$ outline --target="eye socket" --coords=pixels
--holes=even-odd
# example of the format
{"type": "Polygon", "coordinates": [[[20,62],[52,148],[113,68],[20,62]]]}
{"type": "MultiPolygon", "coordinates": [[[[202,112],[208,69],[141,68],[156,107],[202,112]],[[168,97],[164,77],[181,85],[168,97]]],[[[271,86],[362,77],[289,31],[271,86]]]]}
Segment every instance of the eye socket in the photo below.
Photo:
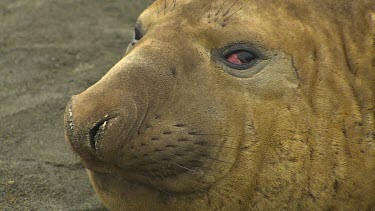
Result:
{"type": "Polygon", "coordinates": [[[223,51],[223,59],[225,64],[230,67],[234,69],[243,70],[248,69],[255,65],[259,60],[260,58],[260,54],[256,51],[245,45],[238,45],[230,47],[229,48],[223,51]]]}

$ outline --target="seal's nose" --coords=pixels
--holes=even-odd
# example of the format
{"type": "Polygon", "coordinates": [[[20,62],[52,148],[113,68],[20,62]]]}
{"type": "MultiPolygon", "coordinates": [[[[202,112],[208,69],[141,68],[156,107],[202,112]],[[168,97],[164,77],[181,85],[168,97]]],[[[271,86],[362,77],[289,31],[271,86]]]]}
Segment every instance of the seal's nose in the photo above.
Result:
{"type": "Polygon", "coordinates": [[[74,152],[78,154],[81,158],[91,160],[94,158],[105,162],[109,162],[115,160],[117,155],[117,151],[123,146],[127,138],[130,136],[137,121],[136,106],[132,98],[106,99],[110,95],[105,95],[96,89],[91,89],[72,97],[72,98],[67,105],[65,113],[65,129],[66,139],[74,152]]]}

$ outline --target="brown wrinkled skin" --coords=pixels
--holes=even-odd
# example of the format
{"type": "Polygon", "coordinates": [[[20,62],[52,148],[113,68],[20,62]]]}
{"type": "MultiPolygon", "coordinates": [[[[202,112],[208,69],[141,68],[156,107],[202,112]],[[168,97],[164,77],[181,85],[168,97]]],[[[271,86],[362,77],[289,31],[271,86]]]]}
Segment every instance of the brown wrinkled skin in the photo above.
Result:
{"type": "Polygon", "coordinates": [[[144,35],[102,79],[82,93],[73,97],[66,111],[66,138],[87,168],[93,186],[106,207],[112,210],[356,210],[375,209],[375,5],[375,1],[305,1],[241,0],[237,1],[177,0],[174,5],[172,0],[157,0],[138,18],[144,35]],[[236,70],[224,65],[217,51],[240,42],[265,55],[258,64],[244,71],[246,77],[236,77],[236,70]]]}

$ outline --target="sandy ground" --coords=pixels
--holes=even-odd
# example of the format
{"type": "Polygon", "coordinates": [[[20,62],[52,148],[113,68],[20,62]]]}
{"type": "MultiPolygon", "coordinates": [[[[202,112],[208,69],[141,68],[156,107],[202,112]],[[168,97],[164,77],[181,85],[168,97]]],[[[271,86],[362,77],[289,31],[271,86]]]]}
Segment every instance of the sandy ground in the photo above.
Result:
{"type": "Polygon", "coordinates": [[[64,140],[63,127],[63,112],[69,97],[82,91],[94,83],[119,60],[131,38],[134,23],[138,15],[152,0],[109,0],[105,1],[85,0],[0,0],[0,164],[0,210],[105,210],[93,192],[84,169],[77,158],[72,153],[64,140]]]}

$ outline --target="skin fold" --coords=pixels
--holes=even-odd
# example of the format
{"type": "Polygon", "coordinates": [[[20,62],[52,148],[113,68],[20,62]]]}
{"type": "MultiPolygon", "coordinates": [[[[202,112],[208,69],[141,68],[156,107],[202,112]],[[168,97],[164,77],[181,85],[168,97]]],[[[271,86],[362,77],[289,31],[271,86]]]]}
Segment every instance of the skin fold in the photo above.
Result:
{"type": "MultiPolygon", "coordinates": [[[[80,94],[72,97],[65,114],[66,137],[73,151],[80,156],[87,169],[92,185],[106,207],[112,210],[361,210],[375,209],[375,3],[371,1],[327,1],[223,0],[157,0],[141,14],[136,25],[135,40],[121,60],[98,82],[80,94]],[[231,67],[226,60],[225,53],[237,48],[246,49],[257,56],[253,65],[241,70],[231,67]]],[[[236,56],[229,61],[236,61],[236,56]]]]}

